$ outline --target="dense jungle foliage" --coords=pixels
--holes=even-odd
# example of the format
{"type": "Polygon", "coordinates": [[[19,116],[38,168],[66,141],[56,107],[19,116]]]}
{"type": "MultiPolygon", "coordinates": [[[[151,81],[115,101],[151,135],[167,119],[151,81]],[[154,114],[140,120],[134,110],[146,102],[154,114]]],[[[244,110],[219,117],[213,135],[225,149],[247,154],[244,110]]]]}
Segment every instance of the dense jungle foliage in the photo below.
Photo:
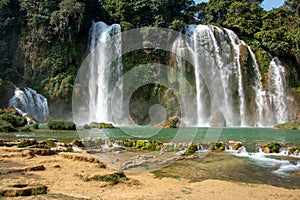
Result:
{"type": "MultiPolygon", "coordinates": [[[[103,21],[108,24],[119,23],[123,30],[147,26],[163,27],[181,31],[185,24],[212,24],[228,28],[233,30],[254,49],[263,70],[268,67],[269,59],[267,52],[280,57],[288,67],[292,75],[289,81],[290,86],[296,88],[300,86],[298,77],[300,73],[300,0],[286,0],[282,7],[266,12],[261,6],[263,0],[211,0],[206,3],[197,4],[192,0],[38,0],[0,0],[0,95],[6,94],[4,87],[14,85],[31,87],[46,96],[50,102],[59,102],[70,106],[73,84],[77,71],[85,56],[88,42],[89,29],[93,21],[103,21]]],[[[157,59],[156,52],[141,52],[145,61],[157,59]]],[[[0,102],[1,107],[5,107],[4,102],[0,102]]],[[[125,62],[134,63],[135,61],[125,60],[125,62]]],[[[137,51],[130,56],[136,57],[137,51]]],[[[11,91],[11,88],[6,91],[11,91]]]]}

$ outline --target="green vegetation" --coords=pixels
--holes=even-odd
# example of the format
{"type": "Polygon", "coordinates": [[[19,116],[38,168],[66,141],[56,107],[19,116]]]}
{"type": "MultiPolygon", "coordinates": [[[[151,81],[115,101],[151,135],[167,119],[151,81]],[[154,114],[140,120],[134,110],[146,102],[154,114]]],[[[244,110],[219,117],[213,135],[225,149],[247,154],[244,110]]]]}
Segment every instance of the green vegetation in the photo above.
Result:
{"type": "MultiPolygon", "coordinates": [[[[194,0],[182,0],[178,1],[168,0],[137,0],[133,1],[115,0],[100,1],[96,0],[11,0],[2,0],[0,4],[0,37],[3,38],[0,49],[0,106],[4,106],[13,93],[13,85],[25,85],[33,88],[47,97],[50,103],[56,103],[65,105],[64,111],[71,111],[71,99],[75,77],[86,53],[89,31],[92,21],[103,21],[108,24],[119,23],[124,30],[149,26],[168,28],[179,31],[183,30],[185,24],[212,24],[234,30],[239,36],[249,44],[254,51],[262,72],[264,87],[266,87],[268,70],[270,59],[268,52],[280,58],[288,68],[287,81],[290,86],[296,88],[300,87],[299,77],[300,73],[300,4],[299,0],[286,0],[282,7],[268,11],[263,10],[261,6],[263,0],[210,0],[206,3],[195,4],[194,0]]],[[[124,72],[128,71],[137,64],[158,63],[173,66],[171,55],[167,52],[155,49],[134,51],[122,56],[124,72]]],[[[168,103],[163,97],[167,93],[161,85],[145,89],[152,98],[158,98],[160,102],[168,103]]],[[[194,77],[191,66],[185,66],[186,76],[189,82],[194,86],[194,77]]],[[[147,71],[143,75],[147,79],[160,74],[155,71],[147,71]]],[[[170,112],[174,109],[166,105],[169,117],[179,115],[170,112]]],[[[250,70],[247,64],[245,74],[250,70]]],[[[244,81],[252,81],[250,77],[244,81]]]]}
{"type": "Polygon", "coordinates": [[[7,113],[3,113],[5,114],[0,114],[0,120],[5,121],[9,123],[15,127],[21,127],[27,124],[27,123],[26,119],[20,116],[15,115],[7,113]]]}
{"type": "Polygon", "coordinates": [[[297,151],[300,151],[300,146],[298,147],[293,147],[289,149],[289,153],[292,154],[293,154],[297,151]]]}
{"type": "Polygon", "coordinates": [[[125,176],[124,172],[118,172],[116,173],[115,173],[107,175],[97,175],[93,176],[90,178],[88,177],[84,178],[84,181],[88,182],[91,181],[100,181],[107,182],[113,185],[120,183],[118,182],[126,181],[127,179],[126,174],[125,176]]]}
{"type": "Polygon", "coordinates": [[[9,123],[5,121],[1,120],[0,121],[0,132],[18,132],[18,130],[9,123]]]}
{"type": "Polygon", "coordinates": [[[270,151],[266,153],[279,153],[281,148],[281,145],[278,143],[273,142],[271,143],[270,143],[264,146],[264,148],[268,148],[268,151],[270,151]]]}
{"type": "Polygon", "coordinates": [[[48,139],[44,142],[46,142],[46,146],[50,148],[55,147],[55,140],[51,139],[48,139]]]}
{"type": "Polygon", "coordinates": [[[177,128],[177,123],[179,122],[179,118],[177,117],[173,117],[175,118],[170,119],[165,122],[165,128],[177,128]]]}
{"type": "MultiPolygon", "coordinates": [[[[232,148],[234,150],[239,150],[239,148],[243,146],[243,144],[239,142],[235,144],[232,148]]],[[[224,148],[224,150],[225,150],[225,149],[224,148]]]]}
{"type": "Polygon", "coordinates": [[[222,142],[217,142],[213,144],[212,150],[220,151],[224,151],[225,149],[225,144],[222,142]]]}
{"type": "Polygon", "coordinates": [[[281,124],[274,126],[275,129],[287,129],[287,130],[291,129],[298,130],[296,129],[300,130],[300,121],[298,120],[294,120],[296,121],[292,121],[287,123],[281,124]]]}
{"type": "Polygon", "coordinates": [[[32,128],[35,129],[39,129],[39,125],[40,124],[36,123],[32,125],[32,128]]]}
{"type": "Polygon", "coordinates": [[[189,156],[194,154],[197,150],[197,146],[195,144],[191,144],[188,148],[183,155],[184,156],[189,156]]]}
{"type": "MultiPolygon", "coordinates": [[[[27,125],[27,121],[26,118],[20,115],[17,110],[16,110],[12,107],[7,107],[9,108],[1,109],[0,110],[0,132],[18,132],[18,130],[17,128],[27,125]]],[[[20,130],[24,130],[26,129],[25,127],[20,130]]]]}
{"type": "Polygon", "coordinates": [[[102,129],[102,128],[106,129],[110,129],[115,128],[111,123],[101,123],[93,122],[88,126],[91,128],[98,128],[102,129]]]}
{"type": "Polygon", "coordinates": [[[21,148],[30,146],[35,145],[37,145],[38,144],[36,140],[32,139],[27,139],[29,140],[24,140],[20,141],[17,145],[17,147],[21,148]]]}
{"type": "Polygon", "coordinates": [[[127,147],[132,147],[144,150],[154,151],[158,151],[160,148],[162,144],[162,143],[156,141],[151,140],[147,141],[149,140],[127,140],[127,139],[123,141],[124,146],[127,147]]]}
{"type": "Polygon", "coordinates": [[[71,144],[76,147],[85,147],[83,143],[79,140],[74,140],[71,144]]]}
{"type": "Polygon", "coordinates": [[[267,78],[267,74],[270,61],[269,53],[280,58],[288,68],[288,82],[291,87],[297,87],[300,83],[298,79],[300,72],[300,19],[299,14],[300,4],[299,0],[286,0],[282,7],[268,11],[264,11],[261,6],[262,0],[247,0],[243,1],[225,0],[211,0],[206,3],[201,3],[195,6],[193,9],[200,23],[207,24],[213,24],[233,30],[252,47],[254,51],[262,72],[264,85],[266,88],[267,78]]]}
{"type": "Polygon", "coordinates": [[[48,122],[47,126],[48,126],[50,130],[76,130],[76,126],[74,122],[70,121],[60,120],[52,120],[48,122]]]}
{"type": "Polygon", "coordinates": [[[22,132],[31,132],[30,126],[28,125],[23,127],[19,130],[22,132]]]}

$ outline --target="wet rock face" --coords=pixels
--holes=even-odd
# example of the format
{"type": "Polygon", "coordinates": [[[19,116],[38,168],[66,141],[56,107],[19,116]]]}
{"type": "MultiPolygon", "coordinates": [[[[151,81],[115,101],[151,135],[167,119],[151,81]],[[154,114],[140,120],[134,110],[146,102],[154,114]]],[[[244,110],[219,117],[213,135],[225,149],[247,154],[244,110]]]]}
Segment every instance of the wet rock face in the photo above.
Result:
{"type": "Polygon", "coordinates": [[[180,121],[179,117],[175,116],[176,117],[173,117],[167,120],[163,121],[158,124],[155,125],[155,127],[162,128],[176,128],[178,127],[179,119],[180,121]]]}
{"type": "Polygon", "coordinates": [[[213,127],[226,127],[226,119],[225,119],[223,114],[220,112],[216,112],[209,123],[210,126],[213,127]]]}

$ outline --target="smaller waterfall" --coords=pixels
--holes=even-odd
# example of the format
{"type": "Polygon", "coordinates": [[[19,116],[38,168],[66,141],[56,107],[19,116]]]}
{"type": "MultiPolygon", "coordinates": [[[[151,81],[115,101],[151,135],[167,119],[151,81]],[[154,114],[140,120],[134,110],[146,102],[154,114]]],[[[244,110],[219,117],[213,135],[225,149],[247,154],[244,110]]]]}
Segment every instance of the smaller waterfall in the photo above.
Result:
{"type": "Polygon", "coordinates": [[[235,60],[234,65],[237,71],[238,83],[238,89],[240,97],[240,108],[241,126],[245,126],[248,125],[245,118],[246,111],[245,102],[245,98],[243,82],[242,71],[240,61],[240,46],[241,44],[245,45],[245,43],[239,39],[237,35],[232,31],[227,29],[225,29],[227,33],[228,34],[235,53],[235,60]]]}
{"type": "Polygon", "coordinates": [[[273,117],[276,125],[277,124],[284,123],[290,120],[289,119],[287,108],[287,99],[285,75],[286,75],[285,69],[284,67],[277,57],[274,57],[270,64],[269,71],[268,83],[270,104],[274,113],[273,112],[273,117]]]}
{"type": "Polygon", "coordinates": [[[270,121],[271,112],[269,104],[267,98],[267,93],[264,89],[262,83],[262,75],[260,71],[260,69],[254,54],[250,47],[248,45],[248,50],[252,59],[254,71],[256,76],[255,83],[253,87],[254,90],[256,95],[255,97],[255,101],[257,110],[257,116],[256,125],[260,127],[263,126],[268,126],[272,125],[272,123],[274,122],[270,121]]]}
{"type": "Polygon", "coordinates": [[[24,114],[29,114],[33,116],[38,122],[43,122],[45,117],[50,114],[49,113],[47,99],[42,95],[37,93],[36,91],[30,88],[24,88],[24,90],[19,89],[21,88],[16,87],[15,90],[15,94],[9,101],[9,106],[13,106],[15,108],[20,112],[24,114]]]}
{"type": "MultiPolygon", "coordinates": [[[[120,33],[121,29],[120,25],[116,24],[109,26],[103,22],[95,22],[92,26],[90,33],[90,42],[89,47],[91,58],[90,56],[89,67],[90,72],[89,81],[89,116],[88,121],[90,122],[94,121],[101,122],[111,122],[115,123],[111,116],[111,103],[112,99],[111,95],[113,92],[116,83],[122,75],[123,68],[122,63],[121,54],[122,56],[121,41],[121,36],[117,34],[120,33]],[[117,57],[117,60],[113,60],[114,57],[117,57]],[[111,39],[116,36],[115,40],[111,39]]],[[[119,110],[121,113],[122,99],[122,93],[119,98],[119,102],[116,103],[112,106],[120,106],[120,108],[114,110],[119,110]]],[[[122,86],[119,86],[118,90],[122,92],[122,86]]],[[[122,113],[118,114],[121,115],[122,113]]]]}

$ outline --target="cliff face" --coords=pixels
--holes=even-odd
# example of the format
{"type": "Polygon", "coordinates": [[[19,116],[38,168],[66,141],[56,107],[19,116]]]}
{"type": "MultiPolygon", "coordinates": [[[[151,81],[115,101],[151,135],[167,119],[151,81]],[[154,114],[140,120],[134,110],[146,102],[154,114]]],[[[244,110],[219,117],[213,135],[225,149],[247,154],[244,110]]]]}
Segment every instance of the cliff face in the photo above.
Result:
{"type": "MultiPolygon", "coordinates": [[[[120,23],[123,30],[140,26],[141,18],[132,18],[136,24],[126,15],[119,19],[112,12],[109,2],[105,5],[101,4],[96,0],[86,2],[78,0],[74,1],[58,0],[28,1],[10,0],[1,5],[0,24],[0,77],[1,81],[0,90],[2,97],[0,103],[0,107],[6,107],[8,99],[13,95],[13,85],[31,87],[47,97],[50,107],[50,114],[56,118],[62,117],[67,118],[71,117],[71,110],[73,86],[79,68],[85,57],[88,46],[89,31],[93,19],[105,21],[111,23],[116,22],[120,23]],[[64,112],[64,116],[59,115],[64,112]]],[[[244,78],[239,82],[238,77],[232,78],[230,97],[237,113],[241,111],[240,104],[239,83],[244,85],[244,104],[251,116],[257,116],[256,96],[253,87],[258,76],[253,67],[255,64],[249,48],[253,51],[261,74],[262,89],[268,93],[269,68],[272,60],[269,54],[268,44],[262,36],[246,35],[241,32],[240,38],[245,40],[248,45],[239,45],[241,74],[244,78]]],[[[148,85],[147,87],[141,88],[135,92],[131,102],[132,114],[139,124],[143,124],[149,121],[148,113],[140,114],[134,105],[140,101],[145,101],[147,105],[155,102],[166,106],[168,117],[181,115],[180,111],[179,100],[165,88],[155,85],[148,85]]],[[[277,56],[286,70],[285,74],[286,82],[287,109],[290,113],[289,119],[295,118],[299,112],[300,92],[299,87],[300,61],[298,52],[288,53],[275,51],[271,52],[273,57],[277,56]]],[[[178,69],[178,65],[169,52],[153,50],[139,50],[122,55],[123,73],[127,72],[138,64],[155,63],[163,64],[178,69]]],[[[210,99],[209,88],[203,88],[201,99],[197,99],[203,103],[203,118],[209,118],[220,110],[215,110],[210,113],[206,110],[212,110],[212,105],[209,100],[210,99]]],[[[182,72],[192,86],[193,92],[197,91],[195,67],[187,63],[182,63],[182,72]]],[[[187,20],[167,21],[161,25],[166,27],[171,24],[170,28],[182,28],[191,21],[187,20]]],[[[244,118],[253,126],[257,120],[252,117],[244,118]]],[[[150,19],[145,25],[157,25],[157,21],[150,19]]],[[[137,8],[133,8],[139,17],[142,12],[137,12],[137,8]]],[[[262,109],[260,114],[264,115],[267,111],[262,109]]],[[[154,72],[148,76],[155,76],[154,72]]],[[[172,74],[169,74],[171,80],[172,74]]]]}
{"type": "MultiPolygon", "coordinates": [[[[127,120],[126,124],[133,120],[136,124],[147,124],[152,123],[150,113],[152,106],[158,103],[164,107],[167,118],[175,116],[181,116],[185,125],[207,126],[216,113],[221,113],[224,117],[227,126],[270,126],[288,121],[293,118],[297,108],[293,108],[295,99],[289,92],[288,77],[290,73],[284,63],[277,57],[273,57],[261,49],[257,51],[243,41],[231,30],[209,25],[186,25],[185,35],[179,34],[168,44],[169,50],[164,50],[163,46],[158,45],[157,49],[149,49],[144,45],[142,50],[132,50],[127,54],[126,44],[132,41],[124,34],[121,39],[119,34],[119,25],[108,26],[102,22],[93,23],[92,32],[98,34],[91,34],[89,46],[98,48],[90,49],[90,55],[78,74],[82,74],[77,83],[80,90],[85,92],[77,96],[77,101],[85,103],[74,107],[81,115],[85,114],[87,122],[98,120],[103,121],[109,121],[118,124],[127,120]],[[267,56],[260,59],[260,54],[267,56]],[[113,60],[115,54],[119,59],[113,60]],[[126,119],[129,114],[131,119],[126,119]],[[122,122],[117,119],[122,118],[122,122]]],[[[144,44],[162,44],[164,40],[160,38],[148,37],[157,34],[157,28],[137,30],[134,35],[146,34],[144,44]]]]}

